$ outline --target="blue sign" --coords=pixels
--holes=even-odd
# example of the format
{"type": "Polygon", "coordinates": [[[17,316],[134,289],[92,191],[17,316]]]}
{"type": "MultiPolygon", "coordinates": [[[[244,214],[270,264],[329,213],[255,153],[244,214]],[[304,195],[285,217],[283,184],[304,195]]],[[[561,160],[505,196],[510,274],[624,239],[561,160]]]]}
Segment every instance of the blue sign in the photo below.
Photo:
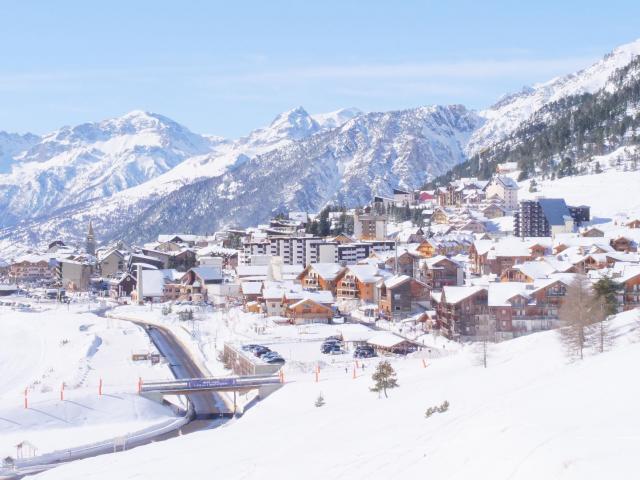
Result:
{"type": "Polygon", "coordinates": [[[237,384],[237,379],[233,378],[221,379],[195,379],[187,381],[187,387],[191,389],[208,388],[217,388],[232,387],[237,384]]]}

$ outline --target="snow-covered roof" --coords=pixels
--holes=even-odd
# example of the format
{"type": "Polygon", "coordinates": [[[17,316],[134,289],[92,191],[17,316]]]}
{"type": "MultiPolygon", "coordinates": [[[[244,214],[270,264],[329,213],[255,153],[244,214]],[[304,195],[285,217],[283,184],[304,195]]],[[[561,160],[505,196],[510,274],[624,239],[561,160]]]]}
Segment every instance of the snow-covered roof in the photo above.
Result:
{"type": "Polygon", "coordinates": [[[386,288],[392,289],[404,283],[412,278],[406,275],[396,275],[394,276],[389,278],[384,281],[384,284],[386,288]]]}
{"type": "Polygon", "coordinates": [[[443,294],[445,299],[448,304],[455,304],[483,290],[487,291],[487,288],[482,286],[443,286],[443,294]]]}
{"type": "Polygon", "coordinates": [[[322,278],[329,281],[334,280],[337,276],[344,268],[340,264],[334,263],[314,263],[309,266],[314,271],[322,278]]]}
{"type": "Polygon", "coordinates": [[[359,264],[357,265],[352,265],[347,267],[348,271],[352,273],[358,280],[364,283],[374,283],[380,279],[381,275],[380,270],[373,265],[365,264],[359,264]]]}
{"type": "Polygon", "coordinates": [[[257,276],[262,276],[266,277],[268,274],[269,265],[237,265],[236,270],[238,277],[257,276]]]}
{"type": "Polygon", "coordinates": [[[284,292],[285,299],[297,301],[304,299],[311,299],[319,303],[328,304],[332,304],[334,301],[333,295],[331,291],[323,290],[313,291],[303,290],[298,291],[288,291],[284,292]]]}
{"type": "Polygon", "coordinates": [[[194,273],[206,283],[210,283],[219,282],[223,277],[222,271],[219,267],[205,266],[195,267],[191,269],[194,273]]]}
{"type": "Polygon", "coordinates": [[[242,294],[247,295],[256,295],[260,294],[261,291],[263,286],[262,282],[243,282],[241,286],[242,294]]]}
{"type": "Polygon", "coordinates": [[[376,346],[384,348],[392,348],[407,341],[405,339],[393,333],[385,331],[383,331],[376,334],[372,337],[367,340],[367,343],[376,346]]]}
{"type": "Polygon", "coordinates": [[[556,271],[554,267],[550,264],[546,262],[540,261],[530,261],[515,265],[514,264],[513,269],[519,271],[525,275],[533,279],[538,278],[545,278],[556,271]]]}
{"type": "Polygon", "coordinates": [[[508,300],[518,295],[529,298],[529,294],[533,289],[533,284],[521,282],[500,282],[498,283],[493,283],[488,285],[488,305],[493,307],[502,306],[511,306],[508,300]]]}

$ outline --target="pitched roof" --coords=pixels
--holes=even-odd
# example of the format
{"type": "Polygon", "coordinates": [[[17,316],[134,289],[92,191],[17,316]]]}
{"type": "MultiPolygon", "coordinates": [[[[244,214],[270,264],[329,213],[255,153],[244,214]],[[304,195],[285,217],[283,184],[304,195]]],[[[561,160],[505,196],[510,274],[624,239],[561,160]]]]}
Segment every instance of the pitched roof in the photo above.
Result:
{"type": "Polygon", "coordinates": [[[443,294],[445,299],[448,304],[455,304],[481,291],[485,291],[488,289],[486,287],[478,286],[443,286],[443,294]]]}
{"type": "Polygon", "coordinates": [[[310,265],[311,269],[315,271],[319,276],[326,280],[330,281],[334,280],[337,276],[344,268],[340,264],[334,263],[314,263],[310,265]]]}

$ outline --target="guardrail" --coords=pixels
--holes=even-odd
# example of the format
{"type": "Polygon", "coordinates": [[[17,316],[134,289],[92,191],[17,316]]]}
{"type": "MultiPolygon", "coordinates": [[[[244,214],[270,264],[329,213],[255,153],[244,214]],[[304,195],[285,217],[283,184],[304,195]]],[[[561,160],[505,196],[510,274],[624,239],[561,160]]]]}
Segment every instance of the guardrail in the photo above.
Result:
{"type": "Polygon", "coordinates": [[[258,388],[262,386],[279,384],[282,381],[280,376],[248,376],[244,377],[214,378],[198,378],[170,381],[143,383],[141,387],[141,393],[159,392],[173,392],[177,391],[182,392],[188,391],[219,390],[231,390],[249,388],[258,388]]]}

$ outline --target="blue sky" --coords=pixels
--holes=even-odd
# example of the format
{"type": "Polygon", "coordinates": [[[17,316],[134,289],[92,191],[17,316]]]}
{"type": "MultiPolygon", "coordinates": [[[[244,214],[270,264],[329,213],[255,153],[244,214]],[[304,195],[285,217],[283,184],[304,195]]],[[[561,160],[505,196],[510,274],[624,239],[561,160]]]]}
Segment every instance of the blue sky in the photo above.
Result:
{"type": "Polygon", "coordinates": [[[513,2],[469,1],[277,1],[111,1],[106,2],[2,0],[0,22],[0,130],[43,133],[65,125],[97,120],[140,109],[162,113],[198,132],[234,137],[270,122],[277,113],[301,104],[312,113],[353,106],[369,111],[397,109],[437,103],[461,103],[475,109],[492,104],[501,94],[586,66],[616,46],[640,38],[640,1],[559,1],[513,2]]]}

